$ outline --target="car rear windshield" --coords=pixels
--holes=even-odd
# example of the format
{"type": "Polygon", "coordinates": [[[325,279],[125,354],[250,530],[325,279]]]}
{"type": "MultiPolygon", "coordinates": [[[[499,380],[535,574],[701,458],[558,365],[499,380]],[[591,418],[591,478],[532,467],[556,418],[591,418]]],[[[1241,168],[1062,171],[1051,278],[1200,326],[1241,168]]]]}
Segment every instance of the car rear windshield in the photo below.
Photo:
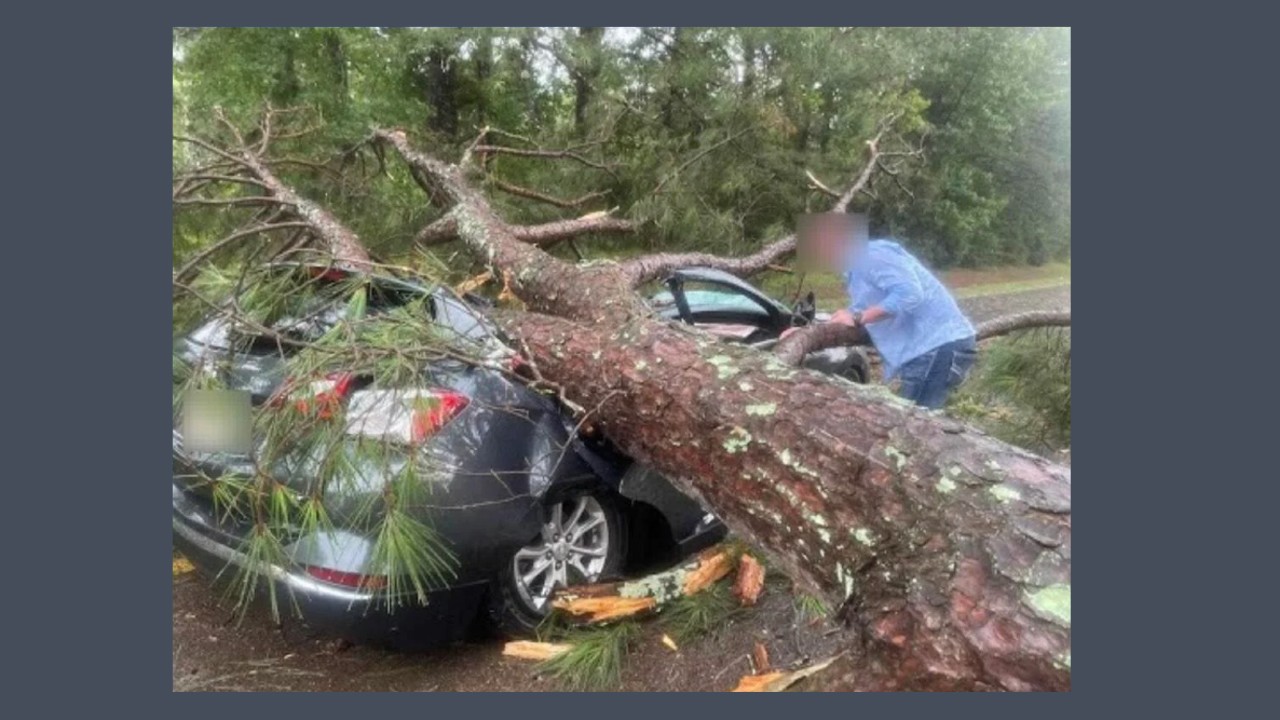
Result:
{"type": "Polygon", "coordinates": [[[340,321],[348,312],[356,293],[365,293],[365,314],[371,316],[421,303],[422,311],[435,318],[435,302],[427,289],[389,279],[364,276],[332,268],[305,266],[276,266],[246,284],[246,289],[236,295],[236,303],[247,322],[232,324],[224,318],[216,318],[194,332],[189,340],[211,347],[228,347],[233,337],[236,345],[248,344],[250,350],[279,351],[278,336],[304,342],[315,341],[340,321]]]}

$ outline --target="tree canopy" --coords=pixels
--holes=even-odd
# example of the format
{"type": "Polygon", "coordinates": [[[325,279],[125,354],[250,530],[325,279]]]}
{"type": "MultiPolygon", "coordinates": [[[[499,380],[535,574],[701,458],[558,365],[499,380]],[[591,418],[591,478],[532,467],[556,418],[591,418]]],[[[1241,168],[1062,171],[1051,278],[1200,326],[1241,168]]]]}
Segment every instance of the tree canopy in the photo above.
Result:
{"type": "MultiPolygon", "coordinates": [[[[174,133],[217,133],[214,108],[248,126],[266,103],[307,113],[315,131],[275,142],[298,161],[279,168],[295,186],[334,211],[380,256],[401,256],[433,217],[411,175],[392,163],[375,168],[363,154],[347,152],[375,127],[404,126],[446,156],[456,156],[487,126],[513,146],[570,149],[576,159],[552,164],[506,154],[487,157],[497,208],[514,222],[541,223],[612,208],[638,231],[593,239],[591,253],[624,255],[661,250],[701,250],[729,255],[746,253],[793,227],[795,215],[828,207],[825,186],[862,162],[865,142],[888,117],[893,120],[879,171],[852,206],[871,215],[875,232],[896,236],[938,266],[1041,262],[1069,253],[1069,30],[1017,28],[544,28],[540,29],[220,28],[174,31],[174,133]],[[520,190],[553,188],[554,203],[530,201],[520,190]]],[[[216,208],[195,208],[176,219],[174,250],[178,266],[230,229],[216,208]]],[[[191,148],[175,143],[175,166],[183,165],[191,148]]]]}

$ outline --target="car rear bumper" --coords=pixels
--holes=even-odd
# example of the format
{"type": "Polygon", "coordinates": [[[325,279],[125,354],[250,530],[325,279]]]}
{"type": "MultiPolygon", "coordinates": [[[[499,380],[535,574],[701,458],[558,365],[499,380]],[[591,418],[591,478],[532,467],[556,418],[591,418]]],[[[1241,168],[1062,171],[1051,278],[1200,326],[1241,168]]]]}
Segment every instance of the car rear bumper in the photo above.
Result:
{"type": "MultiPolygon", "coordinates": [[[[475,582],[430,593],[425,604],[412,597],[393,609],[388,609],[386,596],[378,592],[343,587],[318,580],[301,570],[272,565],[263,569],[257,595],[263,599],[269,595],[267,583],[272,583],[280,614],[297,614],[310,627],[320,632],[359,642],[385,642],[404,647],[432,647],[462,639],[482,606],[488,589],[488,582],[475,582]]],[[[175,508],[173,523],[174,545],[199,571],[220,583],[229,582],[244,566],[246,556],[184,516],[175,508]]]]}

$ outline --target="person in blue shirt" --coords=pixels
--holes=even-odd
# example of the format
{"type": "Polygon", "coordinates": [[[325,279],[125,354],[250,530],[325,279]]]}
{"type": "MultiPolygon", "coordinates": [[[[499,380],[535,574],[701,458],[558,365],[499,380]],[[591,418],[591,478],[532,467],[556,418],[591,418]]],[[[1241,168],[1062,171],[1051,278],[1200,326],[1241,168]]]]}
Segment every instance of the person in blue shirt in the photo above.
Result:
{"type": "Polygon", "coordinates": [[[867,239],[864,232],[847,233],[848,220],[825,220],[826,230],[817,234],[816,252],[826,265],[842,271],[851,303],[833,314],[831,321],[865,328],[883,360],[885,381],[900,378],[899,395],[923,407],[942,408],[950,392],[965,380],[976,358],[975,330],[947,289],[923,264],[898,243],[887,239],[867,239]],[[846,229],[839,238],[832,238],[832,230],[846,229]]]}

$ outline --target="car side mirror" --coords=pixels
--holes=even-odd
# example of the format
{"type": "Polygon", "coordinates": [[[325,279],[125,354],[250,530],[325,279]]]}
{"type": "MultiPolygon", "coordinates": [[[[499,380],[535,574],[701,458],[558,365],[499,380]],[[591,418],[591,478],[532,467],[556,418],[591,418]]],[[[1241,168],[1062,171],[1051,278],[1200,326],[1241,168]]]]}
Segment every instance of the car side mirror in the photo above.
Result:
{"type": "Polygon", "coordinates": [[[803,299],[796,303],[793,312],[795,315],[804,319],[806,323],[811,323],[816,315],[816,299],[813,291],[809,291],[803,299]]]}

